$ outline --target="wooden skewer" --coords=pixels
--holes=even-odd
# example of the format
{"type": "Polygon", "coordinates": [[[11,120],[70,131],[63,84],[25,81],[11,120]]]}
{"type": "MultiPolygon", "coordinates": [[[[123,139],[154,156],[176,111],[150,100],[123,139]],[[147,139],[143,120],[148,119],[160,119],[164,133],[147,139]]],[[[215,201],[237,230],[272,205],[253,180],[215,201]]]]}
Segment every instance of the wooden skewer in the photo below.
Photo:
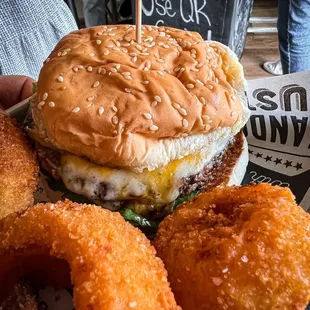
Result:
{"type": "Polygon", "coordinates": [[[136,41],[139,45],[141,42],[141,37],[142,19],[142,8],[141,1],[143,0],[136,0],[136,41]]]}

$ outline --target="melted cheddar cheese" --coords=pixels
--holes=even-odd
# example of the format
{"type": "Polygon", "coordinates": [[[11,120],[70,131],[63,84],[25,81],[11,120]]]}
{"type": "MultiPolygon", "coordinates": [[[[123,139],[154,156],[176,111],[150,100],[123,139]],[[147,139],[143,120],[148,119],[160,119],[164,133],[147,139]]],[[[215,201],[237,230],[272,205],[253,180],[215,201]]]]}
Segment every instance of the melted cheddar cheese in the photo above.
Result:
{"type": "Polygon", "coordinates": [[[179,189],[181,185],[182,179],[196,174],[200,172],[216,154],[223,150],[223,147],[216,149],[206,150],[171,162],[166,166],[150,171],[145,169],[142,173],[138,173],[125,169],[120,169],[100,166],[78,156],[66,153],[61,156],[61,169],[60,174],[67,188],[72,191],[82,195],[91,200],[106,200],[110,201],[129,200],[152,203],[158,205],[163,205],[174,201],[179,195],[179,189]]]}

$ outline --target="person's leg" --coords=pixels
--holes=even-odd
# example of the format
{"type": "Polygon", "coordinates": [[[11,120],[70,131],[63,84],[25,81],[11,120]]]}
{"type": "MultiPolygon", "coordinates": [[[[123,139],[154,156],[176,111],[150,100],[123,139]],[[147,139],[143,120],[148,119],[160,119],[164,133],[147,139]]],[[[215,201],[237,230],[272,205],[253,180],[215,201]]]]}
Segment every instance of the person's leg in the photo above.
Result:
{"type": "Polygon", "coordinates": [[[279,46],[283,71],[284,74],[302,71],[310,70],[310,0],[278,0],[278,28],[279,46]]]}
{"type": "Polygon", "coordinates": [[[106,9],[105,11],[106,0],[83,0],[83,9],[86,27],[88,27],[100,25],[105,25],[106,23],[106,9]]]}

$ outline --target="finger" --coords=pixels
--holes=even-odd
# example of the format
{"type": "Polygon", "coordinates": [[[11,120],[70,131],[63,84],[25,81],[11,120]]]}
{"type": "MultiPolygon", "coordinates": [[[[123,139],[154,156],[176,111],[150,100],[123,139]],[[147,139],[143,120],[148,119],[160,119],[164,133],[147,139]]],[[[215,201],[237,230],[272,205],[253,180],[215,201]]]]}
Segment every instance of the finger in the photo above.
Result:
{"type": "Polygon", "coordinates": [[[0,105],[5,109],[6,109],[31,96],[32,92],[32,85],[35,81],[31,78],[26,76],[11,75],[9,76],[0,76],[0,105]]]}

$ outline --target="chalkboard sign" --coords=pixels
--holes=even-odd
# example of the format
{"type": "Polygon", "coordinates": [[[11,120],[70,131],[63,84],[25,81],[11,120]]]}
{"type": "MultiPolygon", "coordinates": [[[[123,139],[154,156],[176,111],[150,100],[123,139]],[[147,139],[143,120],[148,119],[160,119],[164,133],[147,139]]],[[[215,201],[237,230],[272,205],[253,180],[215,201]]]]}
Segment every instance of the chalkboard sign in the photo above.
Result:
{"type": "MultiPolygon", "coordinates": [[[[244,47],[249,18],[253,3],[253,0],[142,0],[142,18],[143,24],[156,25],[164,25],[191,31],[196,31],[200,33],[204,39],[210,39],[221,42],[229,47],[240,57],[244,47]]],[[[132,0],[133,12],[135,12],[134,3],[136,1],[132,0]]]]}

